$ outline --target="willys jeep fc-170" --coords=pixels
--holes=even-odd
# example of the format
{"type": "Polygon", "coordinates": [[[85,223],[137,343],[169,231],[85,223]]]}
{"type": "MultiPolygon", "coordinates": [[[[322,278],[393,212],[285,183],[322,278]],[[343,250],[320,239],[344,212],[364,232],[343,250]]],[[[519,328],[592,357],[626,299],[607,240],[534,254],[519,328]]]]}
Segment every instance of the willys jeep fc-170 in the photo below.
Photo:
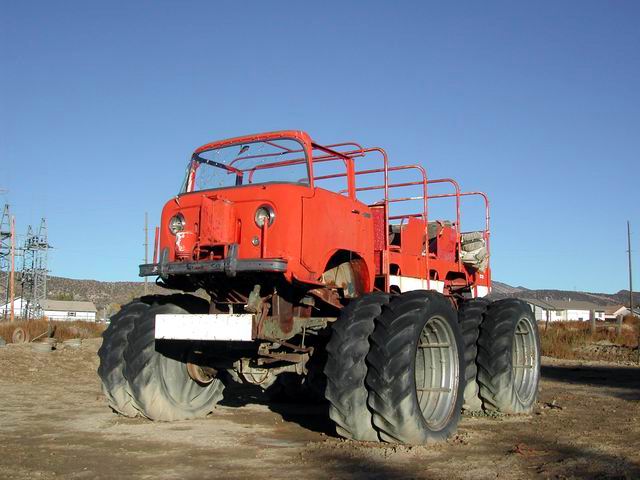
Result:
{"type": "Polygon", "coordinates": [[[304,394],[301,401],[325,400],[338,434],[351,439],[416,444],[446,439],[457,427],[462,409],[523,413],[530,412],[536,400],[540,371],[540,344],[535,319],[526,303],[513,299],[490,302],[484,298],[491,289],[489,203],[485,193],[463,191],[453,179],[429,179],[422,164],[392,165],[382,148],[367,148],[353,142],[319,145],[303,131],[279,131],[207,143],[193,152],[180,192],[165,204],[155,244],[153,263],[140,265],[140,275],[156,277],[158,285],[184,293],[144,296],[122,307],[105,332],[98,371],[111,409],[121,414],[165,421],[203,417],[212,412],[229,382],[251,383],[274,395],[304,394]],[[482,200],[485,213],[484,228],[462,231],[461,202],[469,196],[482,200]],[[429,216],[434,201],[449,201],[454,207],[451,219],[434,219],[429,216]],[[435,185],[451,187],[449,193],[430,194],[435,185]]]}

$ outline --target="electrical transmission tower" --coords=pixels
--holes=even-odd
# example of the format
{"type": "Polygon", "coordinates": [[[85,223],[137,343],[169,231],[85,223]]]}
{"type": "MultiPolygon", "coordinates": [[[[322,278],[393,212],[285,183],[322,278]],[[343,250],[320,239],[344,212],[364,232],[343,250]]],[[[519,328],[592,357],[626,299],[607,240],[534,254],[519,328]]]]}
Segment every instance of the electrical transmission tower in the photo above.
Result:
{"type": "MultiPolygon", "coordinates": [[[[5,204],[3,209],[2,216],[0,220],[0,305],[7,305],[9,308],[10,286],[11,262],[11,242],[12,238],[10,209],[8,204],[5,204]]],[[[8,307],[3,311],[2,319],[6,319],[8,315],[8,307]]]]}
{"type": "Polygon", "coordinates": [[[23,261],[21,275],[23,308],[22,317],[26,319],[38,318],[42,316],[43,312],[44,303],[47,297],[48,251],[49,249],[46,219],[42,218],[37,235],[33,230],[31,226],[29,226],[22,250],[23,261]]]}

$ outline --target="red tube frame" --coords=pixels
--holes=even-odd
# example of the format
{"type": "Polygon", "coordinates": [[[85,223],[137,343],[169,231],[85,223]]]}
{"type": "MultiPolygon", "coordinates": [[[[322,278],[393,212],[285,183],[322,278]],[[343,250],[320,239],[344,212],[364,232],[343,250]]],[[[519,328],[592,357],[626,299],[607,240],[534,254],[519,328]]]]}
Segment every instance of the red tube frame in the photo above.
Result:
{"type": "MultiPolygon", "coordinates": [[[[273,143],[279,139],[269,133],[269,140],[260,136],[242,137],[221,142],[215,142],[201,147],[194,152],[195,155],[208,150],[250,141],[262,141],[282,149],[287,153],[305,153],[305,158],[294,159],[262,165],[257,165],[241,172],[249,172],[248,178],[250,183],[255,171],[286,166],[298,165],[307,162],[308,166],[310,188],[314,186],[316,180],[324,180],[336,178],[347,177],[347,190],[337,192],[342,194],[347,193],[350,198],[356,199],[358,191],[384,190],[385,220],[385,228],[388,229],[389,221],[414,217],[422,217],[425,222],[425,234],[428,234],[428,201],[432,199],[456,197],[456,219],[457,243],[459,248],[462,230],[461,225],[461,196],[481,196],[485,203],[485,227],[484,236],[489,256],[490,254],[490,216],[489,199],[484,192],[461,192],[459,184],[451,178],[446,178],[429,180],[425,168],[417,164],[389,167],[387,152],[380,147],[366,148],[355,142],[345,142],[326,145],[320,145],[312,141],[306,142],[298,134],[290,136],[287,132],[282,132],[282,138],[294,139],[301,142],[302,148],[298,150],[292,150],[273,143]],[[423,212],[389,216],[389,203],[423,200],[423,212]],[[319,176],[314,176],[312,164],[340,160],[344,162],[346,172],[319,176]],[[382,157],[383,167],[357,171],[355,167],[355,158],[366,157],[368,153],[378,153],[382,157]],[[421,178],[418,180],[389,184],[389,171],[418,170],[421,178]],[[423,195],[406,197],[390,198],[390,189],[422,185],[423,195]],[[383,173],[383,184],[357,188],[356,180],[359,175],[376,174],[383,173]],[[428,195],[428,184],[447,183],[454,187],[454,193],[428,195]],[[325,155],[313,156],[313,150],[321,150],[325,155]],[[345,147],[356,147],[349,150],[338,150],[345,147]]],[[[388,236],[384,235],[383,273],[389,275],[389,243],[388,236]]],[[[195,169],[192,163],[188,178],[187,191],[192,191],[195,178],[195,169]]],[[[267,154],[247,156],[241,159],[275,157],[281,153],[267,153],[267,154]]],[[[429,289],[429,256],[427,251],[425,276],[429,289]]],[[[458,271],[462,270],[461,259],[458,255],[458,271]]],[[[263,244],[265,239],[263,231],[263,244]]]]}

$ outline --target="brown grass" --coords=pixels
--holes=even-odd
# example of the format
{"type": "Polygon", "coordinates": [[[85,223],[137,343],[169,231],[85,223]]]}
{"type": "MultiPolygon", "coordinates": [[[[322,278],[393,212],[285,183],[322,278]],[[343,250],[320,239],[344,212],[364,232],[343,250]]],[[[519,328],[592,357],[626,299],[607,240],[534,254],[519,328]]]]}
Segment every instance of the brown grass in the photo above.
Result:
{"type": "Polygon", "coordinates": [[[638,344],[638,330],[634,325],[623,324],[621,334],[617,336],[615,324],[606,324],[598,323],[596,331],[591,333],[590,322],[555,322],[550,324],[546,330],[543,322],[539,325],[542,353],[543,355],[566,359],[611,360],[622,360],[631,359],[638,344]]]}
{"type": "MultiPolygon", "coordinates": [[[[615,325],[598,323],[596,332],[591,334],[589,322],[551,322],[546,330],[543,322],[539,323],[542,355],[565,359],[612,360],[633,360],[637,359],[638,331],[638,318],[623,323],[620,337],[616,333],[615,325]],[[605,342],[604,346],[597,342],[605,342]]],[[[33,339],[45,333],[41,338],[46,337],[50,324],[53,331],[53,337],[61,341],[72,338],[90,338],[99,337],[106,328],[105,324],[79,321],[68,322],[62,321],[48,321],[43,319],[38,320],[7,322],[0,322],[0,336],[9,343],[12,341],[12,335],[15,328],[22,327],[29,334],[29,338],[33,339]]]]}
{"type": "Polygon", "coordinates": [[[24,329],[28,334],[30,339],[33,339],[44,333],[45,333],[41,338],[46,337],[50,325],[53,330],[53,337],[60,341],[72,338],[88,338],[99,337],[105,329],[106,325],[98,323],[79,321],[48,321],[44,319],[38,320],[23,320],[12,322],[4,321],[0,323],[0,336],[8,343],[12,343],[12,335],[15,328],[20,327],[24,329]]]}

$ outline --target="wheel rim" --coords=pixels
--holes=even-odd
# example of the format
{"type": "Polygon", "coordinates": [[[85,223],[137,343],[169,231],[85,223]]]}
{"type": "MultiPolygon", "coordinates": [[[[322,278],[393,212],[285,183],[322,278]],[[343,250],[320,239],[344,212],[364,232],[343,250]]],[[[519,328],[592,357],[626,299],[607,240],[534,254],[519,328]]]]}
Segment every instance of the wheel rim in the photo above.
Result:
{"type": "Polygon", "coordinates": [[[433,317],[428,320],[421,333],[416,354],[415,373],[416,394],[421,411],[427,426],[432,430],[437,431],[447,425],[455,410],[459,380],[459,363],[458,350],[453,331],[448,322],[443,317],[433,317]]]}
{"type": "Polygon", "coordinates": [[[512,364],[515,392],[517,397],[522,403],[527,404],[534,397],[536,389],[538,373],[538,352],[537,343],[534,326],[529,318],[523,317],[518,322],[516,326],[514,337],[512,353],[512,364]]]}
{"type": "Polygon", "coordinates": [[[19,327],[14,330],[14,331],[12,335],[12,339],[13,343],[24,343],[26,340],[26,334],[24,330],[20,327],[19,327]]]}
{"type": "Polygon", "coordinates": [[[161,375],[162,386],[166,394],[175,405],[192,409],[197,409],[203,407],[208,404],[219,380],[215,379],[210,383],[203,385],[192,379],[189,375],[187,369],[187,364],[160,354],[159,359],[162,374],[161,375]]]}

